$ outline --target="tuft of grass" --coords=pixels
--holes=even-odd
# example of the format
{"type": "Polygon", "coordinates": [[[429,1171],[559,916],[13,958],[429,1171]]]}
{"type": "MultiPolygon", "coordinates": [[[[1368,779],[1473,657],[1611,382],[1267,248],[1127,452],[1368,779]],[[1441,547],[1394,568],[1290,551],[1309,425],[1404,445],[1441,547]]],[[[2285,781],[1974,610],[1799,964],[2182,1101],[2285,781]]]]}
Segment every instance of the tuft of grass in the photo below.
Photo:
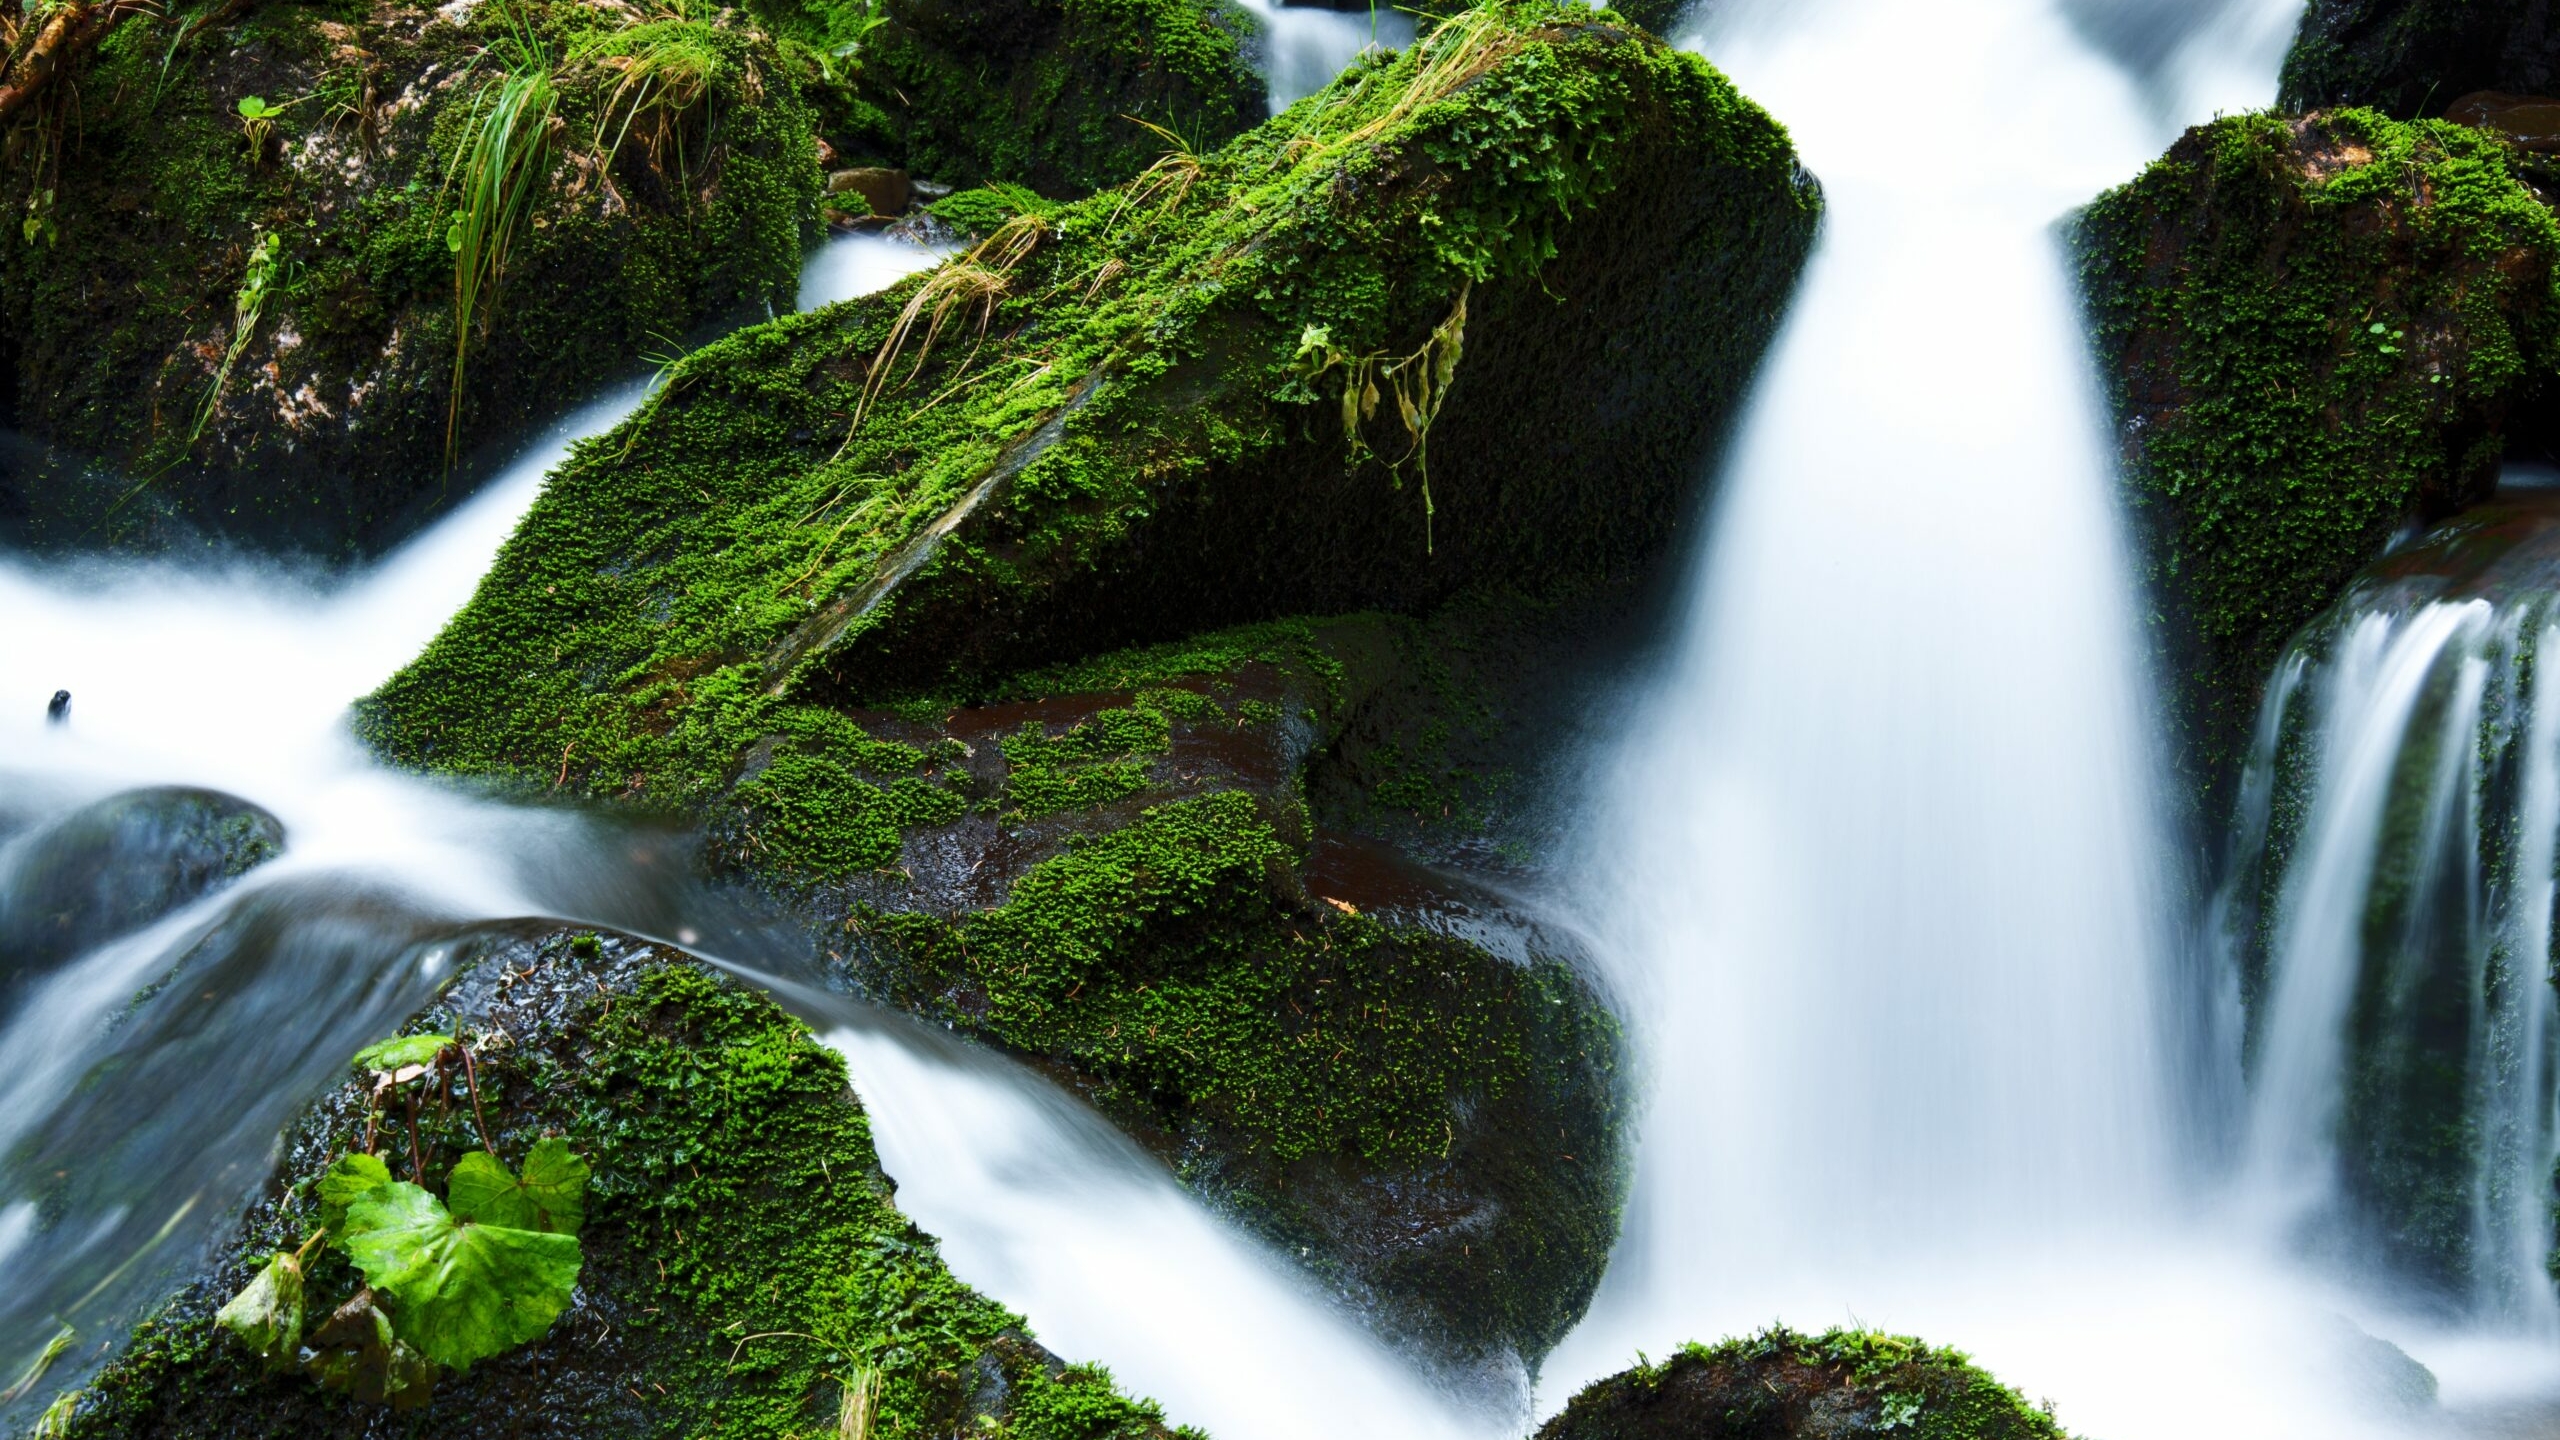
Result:
{"type": "Polygon", "coordinates": [[[1418,474],[1426,521],[1426,554],[1433,553],[1432,519],[1435,512],[1429,485],[1427,450],[1429,435],[1463,356],[1465,327],[1472,281],[1462,284],[1452,309],[1417,350],[1397,358],[1380,351],[1348,356],[1332,344],[1329,327],[1309,326],[1302,334],[1297,357],[1302,376],[1310,383],[1338,367],[1343,373],[1341,421],[1352,465],[1371,455],[1363,431],[1389,393],[1408,442],[1407,452],[1389,465],[1391,476],[1400,484],[1403,466],[1413,463],[1418,474]]]}
{"type": "Polygon", "coordinates": [[[529,33],[514,38],[507,71],[476,96],[465,126],[466,139],[448,172],[445,188],[458,192],[458,211],[446,232],[455,265],[455,346],[446,441],[446,465],[451,467],[456,447],[469,348],[475,324],[485,331],[494,312],[510,251],[527,222],[550,168],[552,132],[558,101],[548,55],[529,33]]]}
{"type": "Polygon", "coordinates": [[[951,316],[976,307],[978,333],[982,340],[999,302],[1011,293],[1011,274],[1048,232],[1048,220],[1039,214],[1016,214],[964,256],[935,270],[906,302],[868,368],[864,393],[849,428],[847,444],[860,428],[921,321],[925,327],[908,374],[910,381],[920,372],[951,316]]]}
{"type": "Polygon", "coordinates": [[[835,1435],[837,1440],[868,1440],[875,1419],[879,1399],[878,1372],[869,1366],[857,1367],[850,1377],[843,1380],[835,1435]]]}
{"type": "Polygon", "coordinates": [[[682,144],[687,122],[704,108],[720,61],[697,30],[679,20],[650,23],[611,35],[586,58],[616,79],[598,110],[592,144],[608,171],[625,143],[636,131],[654,169],[680,175],[688,169],[682,144]]]}

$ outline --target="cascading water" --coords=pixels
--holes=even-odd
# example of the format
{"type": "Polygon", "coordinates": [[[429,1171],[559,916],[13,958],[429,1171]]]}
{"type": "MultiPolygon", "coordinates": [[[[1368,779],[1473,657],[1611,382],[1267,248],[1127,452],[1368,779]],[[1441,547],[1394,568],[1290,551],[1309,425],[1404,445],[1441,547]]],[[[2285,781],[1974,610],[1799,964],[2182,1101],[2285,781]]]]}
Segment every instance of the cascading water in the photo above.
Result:
{"type": "Polygon", "coordinates": [[[2270,689],[2244,780],[2230,873],[2214,910],[2215,933],[2248,1017],[2251,1100],[2245,1134],[2246,1182],[2269,1222],[2332,1262],[2383,1267],[2421,1303],[2454,1318],[2547,1337],[2560,1331],[2546,1260],[2553,1247],[2554,1100],[2553,871],[2560,834],[2560,689],[2546,663],[2560,643],[2560,503],[2547,493],[2476,510],[2384,563],[2292,647],[2270,689]]]}
{"type": "Polygon", "coordinates": [[[2068,1426],[2107,1436],[2348,1435],[2395,1424],[2386,1368],[2356,1323],[2423,1347],[2388,1298],[2325,1283],[2199,1194],[2211,1193],[2224,1028],[2178,937],[2139,642],[2114,523],[2104,429],[2053,222],[2137,170],[2208,103],[2265,103],[2296,5],[2140,5],[2187,29],[2138,74],[2090,47],[2103,29],[2054,0],[1980,0],[1953,6],[1735,1],[1710,14],[1700,48],[1787,123],[1829,200],[1825,235],[1730,456],[1677,647],[1603,789],[1580,874],[1625,1013],[1636,1018],[1648,1096],[1623,1238],[1593,1312],[1544,1372],[1546,1405],[1635,1356],[1784,1319],[1807,1328],[1859,1322],[1956,1340],[2029,1394],[2060,1397],[2068,1426]],[[1898,126],[1925,90],[1925,144],[1898,126]]]}
{"type": "Polygon", "coordinates": [[[1415,37],[1414,15],[1386,4],[1356,9],[1339,9],[1323,5],[1291,4],[1284,0],[1241,0],[1258,25],[1260,64],[1268,84],[1270,108],[1274,114],[1326,85],[1369,46],[1400,50],[1415,37]]]}
{"type": "MultiPolygon", "coordinates": [[[[100,812],[80,807],[133,786],[208,786],[247,797],[282,821],[285,851],[236,882],[21,978],[18,948],[0,954],[0,1368],[15,1376],[60,1336],[72,1345],[47,1382],[74,1383],[273,1169],[278,1131],[360,1045],[394,1028],[472,959],[485,920],[544,915],[664,937],[730,964],[798,1006],[847,1055],[908,1214],[948,1237],[956,1273],[1028,1314],[1041,1335],[1231,1440],[1360,1433],[1460,1437],[1476,1426],[1282,1263],[1196,1204],[1164,1169],[1075,1100],[1007,1060],[793,980],[806,954],[685,879],[677,846],[573,813],[499,805],[378,769],[345,733],[345,707],[422,647],[462,602],[568,445],[609,428],[642,398],[635,386],[574,415],[475,498],[368,574],[340,584],[249,563],[211,572],[154,562],[0,563],[0,887],[0,945],[10,940],[33,856],[100,812]],[[57,685],[74,693],[69,724],[48,724],[45,699],[57,685]],[[1295,1386],[1310,1369],[1328,1377],[1320,1390],[1295,1386]]],[[[932,261],[935,253],[862,235],[811,257],[801,299],[810,306],[878,288],[932,261]]],[[[123,808],[176,816],[132,843],[184,846],[167,832],[214,805],[147,791],[123,808]]]]}

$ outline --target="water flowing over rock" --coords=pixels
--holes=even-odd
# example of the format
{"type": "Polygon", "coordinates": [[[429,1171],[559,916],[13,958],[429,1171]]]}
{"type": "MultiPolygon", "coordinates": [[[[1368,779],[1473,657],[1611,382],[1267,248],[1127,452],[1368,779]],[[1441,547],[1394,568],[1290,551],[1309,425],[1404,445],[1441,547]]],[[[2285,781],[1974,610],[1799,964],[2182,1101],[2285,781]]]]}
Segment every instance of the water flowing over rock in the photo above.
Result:
{"type": "MultiPolygon", "coordinates": [[[[404,1435],[447,1437],[760,1436],[836,1432],[841,1390],[862,1371],[877,1379],[880,1424],[892,1434],[1109,1435],[1118,1440],[1173,1440],[1153,1408],[1116,1395],[1106,1374],[1068,1366],[1034,1342],[1016,1317],[956,1284],[925,1237],[898,1215],[841,1063],[772,1002],[678,954],[615,935],[524,925],[462,939],[464,964],[422,1024],[480,1045],[475,1102],[458,1091],[428,1112],[424,1143],[449,1160],[479,1147],[478,1113],[501,1154],[517,1155],[542,1135],[563,1135],[591,1164],[580,1284],[569,1308],[536,1343],[440,1379],[432,1406],[398,1422],[404,1435]]],[[[66,1437],[221,1437],[365,1433],[385,1411],[296,1378],[276,1378],[210,1316],[274,1250],[298,1246],[319,1221],[314,1185],[334,1158],[365,1146],[370,1081],[360,1076],[336,1086],[291,1127],[285,1164],[207,1268],[139,1327],[131,1350],[88,1384],[60,1434],[66,1437]]],[[[309,1281],[321,1311],[362,1283],[335,1251],[320,1251],[309,1281]]],[[[409,1156],[386,1134],[382,1154],[406,1176],[409,1156]]]]}
{"type": "Polygon", "coordinates": [[[2560,1325],[2546,1264],[2556,1245],[2550,1197],[2556,1150],[2553,879],[2560,828],[2560,693],[2547,668],[2560,628],[2560,499],[2532,492],[2477,508],[2371,568],[2288,652],[2274,674],[2240,792],[2230,867],[2213,919],[2245,1030],[2253,1096],[2244,1143],[2249,1182],[2305,1244],[2330,1257],[2379,1256],[2432,1306],[2453,1316],[2550,1331],[2560,1325]]]}
{"type": "Polygon", "coordinates": [[[1356,1286],[1429,1271],[1439,1326],[1468,1361],[1552,1345],[1594,1280],[1614,1193],[1609,1052],[1591,993],[1562,966],[1515,967],[1469,939],[1389,926],[1305,890],[1304,756],[1345,724],[1346,660],[1288,634],[1215,635],[1215,627],[1372,605],[1423,612],[1471,586],[1564,598],[1636,582],[1691,511],[1698,472],[1809,243],[1820,202],[1773,124],[1710,70],[1603,13],[1535,5],[1470,12],[1399,58],[1377,58],[1249,137],[1068,209],[1009,220],[965,257],[881,299],[759,327],[694,356],[632,425],[555,476],[470,610],[364,710],[367,734],[399,760],[647,801],[707,817],[737,869],[837,896],[838,937],[874,989],[1060,1063],[1176,1137],[1189,1171],[1244,1196],[1302,1245],[1317,1181],[1386,1200],[1410,1243],[1348,1236],[1356,1286]],[[1165,653],[1061,676],[1036,667],[1185,635],[1165,653]],[[1559,1172],[1524,1163],[1552,1134],[1559,1172]]]}
{"type": "Polygon", "coordinates": [[[247,801],[205,790],[159,788],[122,793],[86,806],[0,848],[0,998],[69,957],[143,927],[225,885],[278,853],[286,837],[280,820],[247,801]]]}

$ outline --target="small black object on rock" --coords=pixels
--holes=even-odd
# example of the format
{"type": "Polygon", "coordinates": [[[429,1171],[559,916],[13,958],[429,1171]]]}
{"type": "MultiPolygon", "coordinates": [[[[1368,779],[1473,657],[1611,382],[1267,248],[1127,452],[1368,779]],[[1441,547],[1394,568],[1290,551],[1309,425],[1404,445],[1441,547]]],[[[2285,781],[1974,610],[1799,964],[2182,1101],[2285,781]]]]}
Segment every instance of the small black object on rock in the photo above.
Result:
{"type": "Polygon", "coordinates": [[[66,689],[58,689],[53,695],[47,707],[47,717],[52,724],[62,724],[67,722],[72,694],[66,689]]]}

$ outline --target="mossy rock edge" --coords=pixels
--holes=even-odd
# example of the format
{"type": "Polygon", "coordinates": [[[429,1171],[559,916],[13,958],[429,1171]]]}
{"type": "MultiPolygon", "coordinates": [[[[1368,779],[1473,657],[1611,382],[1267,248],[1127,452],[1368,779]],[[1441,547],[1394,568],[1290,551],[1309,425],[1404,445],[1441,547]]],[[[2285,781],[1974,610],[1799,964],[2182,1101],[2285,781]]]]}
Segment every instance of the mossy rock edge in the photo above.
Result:
{"type": "Polygon", "coordinates": [[[1836,1329],[1814,1337],[1780,1327],[1711,1347],[1691,1343],[1660,1364],[1647,1364],[1590,1385],[1537,1431],[1537,1440],[1850,1440],[1854,1437],[1904,1437],[1908,1440],[2070,1440],[2051,1416],[1976,1367],[1962,1353],[1879,1332],[1836,1329]]]}
{"type": "MultiPolygon", "coordinates": [[[[426,1409],[399,1415],[287,1375],[271,1375],[210,1317],[274,1248],[293,1249],[317,1223],[312,1184],[333,1158],[362,1142],[364,1103],[360,1081],[325,1096],[291,1132],[281,1170],[205,1274],[138,1327],[127,1349],[82,1387],[65,1437],[443,1436],[785,1438],[832,1432],[840,1381],[866,1363],[883,1377],[878,1434],[972,1433],[1026,1440],[1174,1440],[1153,1405],[1123,1397],[1101,1371],[1065,1365],[1032,1340],[1019,1319],[952,1279],[930,1239],[898,1214],[840,1060],[768,999],[679,954],[607,933],[526,928],[490,933],[486,954],[417,1025],[481,1041],[480,1088],[501,1155],[518,1155],[540,1135],[560,1134],[592,1162],[580,1284],[570,1307],[537,1342],[442,1379],[426,1409]]],[[[477,1145],[460,1091],[424,1136],[443,1166],[477,1145]]],[[[309,1281],[316,1314],[359,1283],[343,1259],[324,1251],[309,1281]]],[[[403,1142],[387,1140],[385,1156],[405,1178],[403,1142]]]]}

